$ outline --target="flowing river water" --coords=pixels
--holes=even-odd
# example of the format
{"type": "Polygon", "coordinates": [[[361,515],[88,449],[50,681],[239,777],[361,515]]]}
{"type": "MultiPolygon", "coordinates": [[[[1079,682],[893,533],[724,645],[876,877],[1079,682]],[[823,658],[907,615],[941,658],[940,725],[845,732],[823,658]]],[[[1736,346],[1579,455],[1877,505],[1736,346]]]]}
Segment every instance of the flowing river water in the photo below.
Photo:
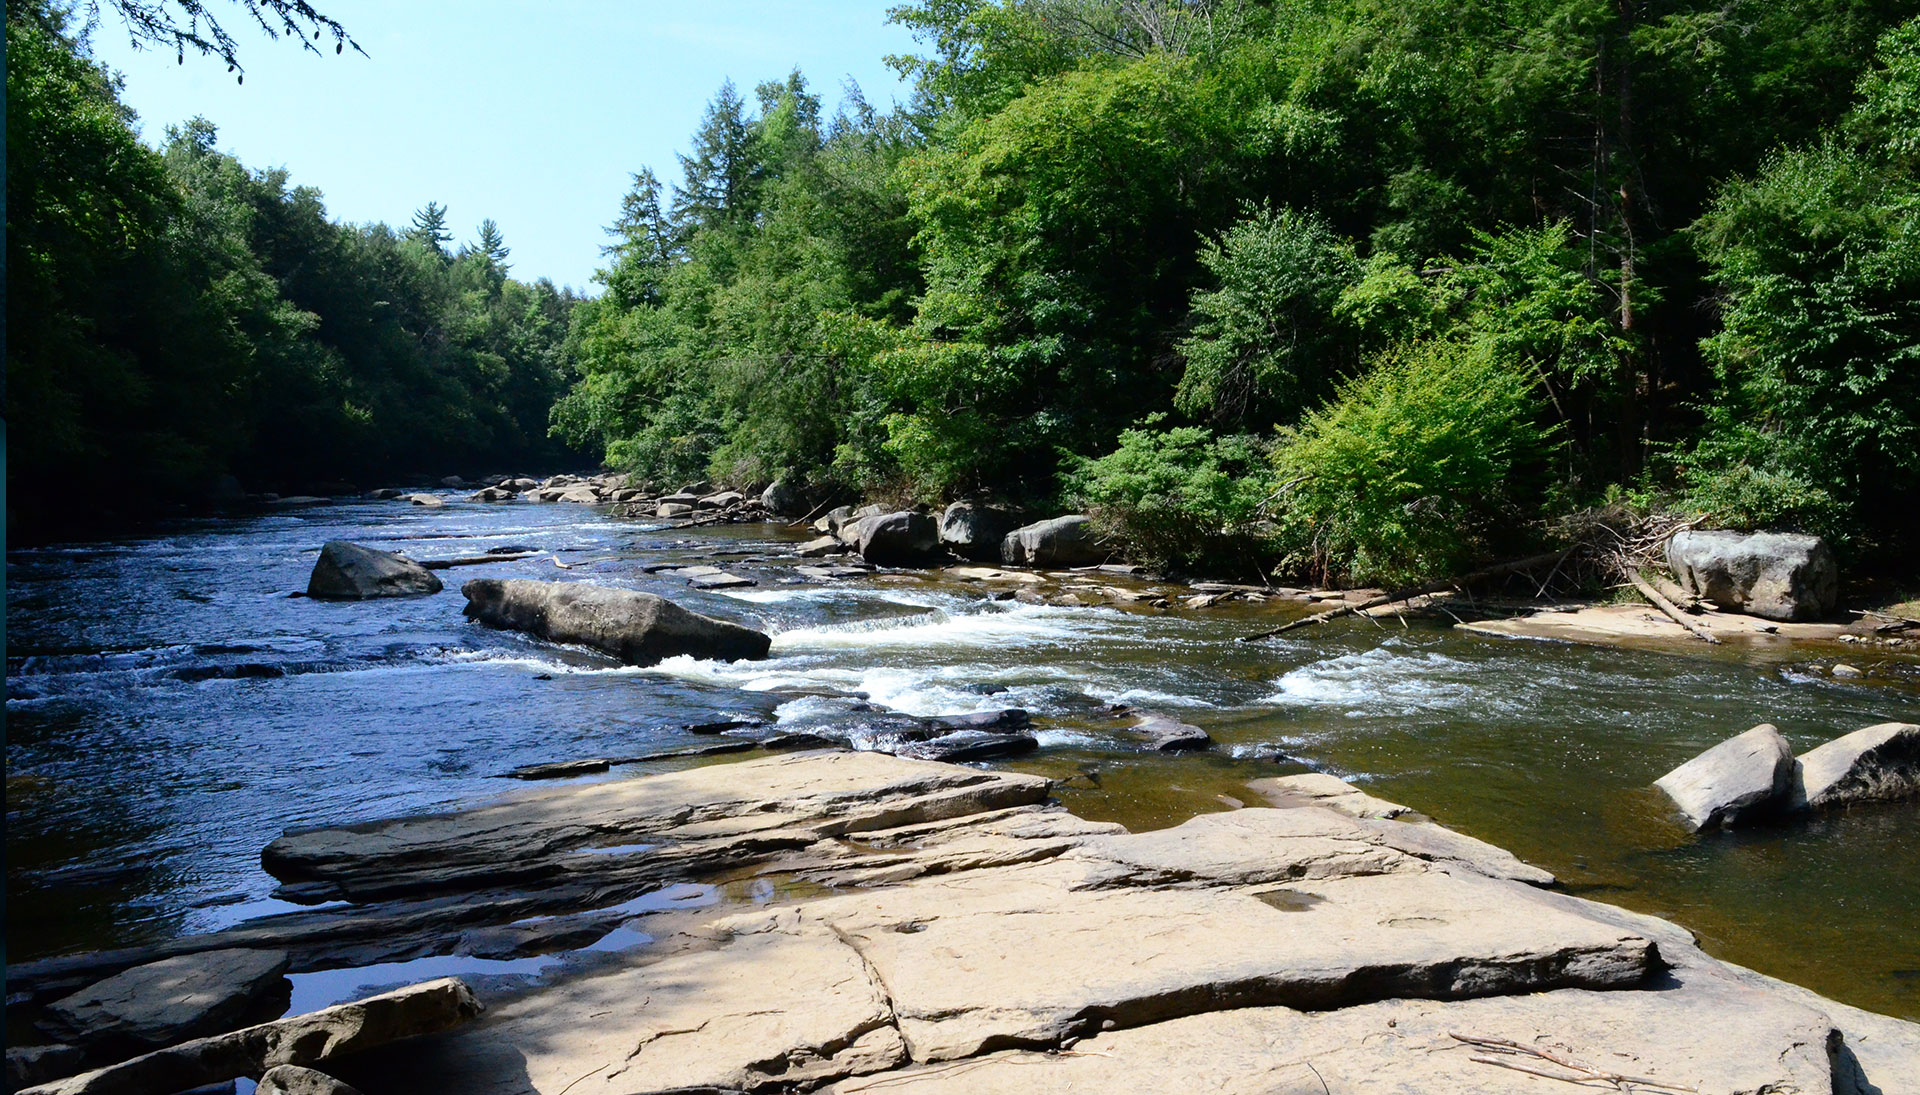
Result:
{"type": "MultiPolygon", "coordinates": [[[[1920,1020],[1920,804],[1863,809],[1804,822],[1694,838],[1675,827],[1650,781],[1701,750],[1762,720],[1777,724],[1799,750],[1875,721],[1920,721],[1920,688],[1909,664],[1868,683],[1840,683],[1808,667],[1839,652],[1752,646],[1661,652],[1494,638],[1427,623],[1339,621],[1252,646],[1232,640],[1304,608],[1237,605],[1195,611],[1037,605],[994,599],[978,584],[910,570],[819,582],[796,575],[787,554],[800,532],[770,525],[676,531],[577,505],[477,505],[454,501],[440,510],[360,501],[179,525],[145,537],[13,551],[7,561],[7,957],[14,961],[203,932],[291,906],[273,899],[257,853],[283,829],[456,807],[527,786],[501,776],[515,766],[710,743],[683,726],[745,716],[790,729],[860,726],[859,703],[920,716],[1021,707],[1034,714],[1040,750],[1000,765],[1061,778],[1058,799],[1080,814],[1147,830],[1251,800],[1247,780],[1313,768],[1342,776],[1555,872],[1570,891],[1674,919],[1699,934],[1708,951],[1859,1006],[1920,1020]],[[663,593],[696,610],[754,624],[775,635],[769,660],[728,665],[680,658],[644,670],[465,622],[458,583],[479,576],[586,580],[663,593]],[[299,598],[320,543],[337,537],[430,559],[527,544],[541,556],[441,572],[450,589],[433,597],[333,604],[299,598]],[[1219,744],[1207,754],[1147,754],[1099,709],[1117,700],[1205,727],[1219,744]],[[759,585],[704,593],[646,567],[681,559],[723,565],[759,585]]],[[[678,761],[614,768],[614,779],[678,761]]]]}

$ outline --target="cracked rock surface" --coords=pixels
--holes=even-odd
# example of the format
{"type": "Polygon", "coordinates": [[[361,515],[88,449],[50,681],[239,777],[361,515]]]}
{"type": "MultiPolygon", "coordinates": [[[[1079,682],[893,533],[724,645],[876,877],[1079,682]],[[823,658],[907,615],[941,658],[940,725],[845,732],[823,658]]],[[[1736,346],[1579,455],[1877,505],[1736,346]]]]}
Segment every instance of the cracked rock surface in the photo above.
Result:
{"type": "MultiPolygon", "coordinates": [[[[411,954],[566,953],[552,973],[515,983],[475,983],[484,1016],[444,1032],[327,1056],[325,1071],[369,1095],[439,1091],[503,1095],[622,1095],[804,1092],[981,1095],[1117,1091],[1262,1095],[1623,1090],[1771,1095],[1920,1095],[1920,1026],[1859,1011],[1708,957],[1679,925],[1556,891],[1551,873],[1324,776],[1257,790],[1276,805],[1208,814],[1146,834],[1079,818],[1049,802],[1046,779],[867,753],[797,753],[613,782],[538,791],[459,813],[286,834],[265,857],[283,879],[360,905],[271,918],[197,939],[287,947],[297,971],[365,962],[343,939],[411,954]],[[704,887],[714,899],[620,912],[638,895],[704,887]],[[639,942],[602,952],[589,944],[617,927],[639,942]]],[[[112,962],[98,957],[28,972],[23,993],[112,962]]],[[[244,1040],[246,1061],[306,1063],[244,1040]]]]}

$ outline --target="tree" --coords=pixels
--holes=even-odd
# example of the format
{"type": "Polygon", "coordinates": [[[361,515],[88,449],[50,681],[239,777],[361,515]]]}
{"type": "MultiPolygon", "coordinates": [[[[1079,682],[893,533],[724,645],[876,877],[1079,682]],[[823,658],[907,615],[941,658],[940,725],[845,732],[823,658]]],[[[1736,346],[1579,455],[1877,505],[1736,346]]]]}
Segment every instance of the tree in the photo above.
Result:
{"type": "Polygon", "coordinates": [[[674,188],[673,217],[683,232],[717,224],[739,225],[752,220],[760,177],[753,130],[743,102],[731,80],[724,82],[711,102],[693,139],[692,153],[678,155],[684,181],[674,188]]]}
{"type": "MultiPolygon", "coordinates": [[[[245,71],[238,58],[238,44],[205,0],[107,0],[125,22],[134,47],[150,46],[173,49],[182,63],[187,49],[220,59],[243,81],[245,71]]],[[[322,52],[316,44],[325,35],[332,37],[337,55],[350,46],[363,56],[367,55],[340,23],[326,16],[306,0],[234,0],[246,15],[270,38],[290,37],[300,42],[304,49],[319,56],[322,52]]],[[[98,23],[99,0],[88,0],[88,30],[98,23]]]]}
{"type": "Polygon", "coordinates": [[[496,221],[491,218],[485,218],[479,225],[475,250],[485,257],[490,266],[503,272],[510,268],[506,261],[511,251],[505,244],[496,221]]]}
{"type": "Polygon", "coordinates": [[[431,201],[413,215],[412,226],[406,231],[406,238],[413,240],[440,254],[446,254],[445,246],[453,237],[446,225],[447,209],[443,204],[431,201]]]}

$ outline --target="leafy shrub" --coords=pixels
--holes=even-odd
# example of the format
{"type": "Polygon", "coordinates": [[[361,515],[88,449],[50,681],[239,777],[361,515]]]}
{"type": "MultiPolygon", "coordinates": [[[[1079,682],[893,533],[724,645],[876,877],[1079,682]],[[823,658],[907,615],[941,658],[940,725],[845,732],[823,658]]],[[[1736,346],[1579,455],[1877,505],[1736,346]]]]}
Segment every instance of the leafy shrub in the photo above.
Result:
{"type": "Polygon", "coordinates": [[[1533,495],[1525,480],[1557,443],[1556,431],[1537,423],[1538,403],[1529,378],[1479,344],[1429,340],[1380,355],[1367,372],[1341,388],[1336,398],[1283,436],[1273,461],[1281,477],[1280,520],[1291,566],[1357,582],[1401,584],[1461,572],[1513,532],[1533,495]]]}
{"type": "Polygon", "coordinates": [[[1159,567],[1263,573],[1262,563],[1273,556],[1272,527],[1260,519],[1267,489],[1266,448],[1257,438],[1237,435],[1217,438],[1201,427],[1155,429],[1162,416],[1152,416],[1139,428],[1122,432],[1117,450],[1101,458],[1080,460],[1070,465],[1068,493],[1105,531],[1122,539],[1136,559],[1159,567]]]}
{"type": "Polygon", "coordinates": [[[1341,375],[1353,355],[1351,329],[1334,315],[1342,293],[1359,278],[1361,269],[1351,245],[1321,219],[1290,210],[1256,209],[1232,227],[1222,239],[1203,248],[1199,260],[1217,282],[1216,288],[1193,295],[1191,320],[1195,332],[1178,345],[1187,365],[1174,400],[1183,411],[1227,425],[1257,428],[1290,419],[1341,375]]]}

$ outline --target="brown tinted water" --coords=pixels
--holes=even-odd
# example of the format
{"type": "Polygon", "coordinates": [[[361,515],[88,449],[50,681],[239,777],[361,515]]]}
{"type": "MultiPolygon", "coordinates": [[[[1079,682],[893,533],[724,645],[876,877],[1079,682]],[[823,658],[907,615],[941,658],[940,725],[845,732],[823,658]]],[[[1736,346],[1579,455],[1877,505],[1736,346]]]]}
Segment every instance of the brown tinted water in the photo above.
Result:
{"type": "Polygon", "coordinates": [[[150,537],[12,553],[8,562],[8,956],[16,960],[207,930],[276,908],[257,851],[284,828],[463,805],[523,786],[500,776],[519,764],[633,753],[696,742],[681,726],[739,715],[874,740],[889,710],[928,715],[1019,706],[1033,712],[1042,749],[1007,765],[1059,778],[1058,800],[1085,816],[1147,830],[1255,800],[1248,780],[1310,768],[1332,772],[1554,871],[1571,891],[1672,918],[1697,932],[1711,952],[1861,1006],[1920,1019],[1920,805],[1893,806],[1701,839],[1682,833],[1647,785],[1662,772],[1756,721],[1775,722],[1800,749],[1876,721],[1920,719],[1912,666],[1848,650],[1872,675],[1844,684],[1807,668],[1837,652],[1745,647],[1626,650],[1493,638],[1427,624],[1337,622],[1253,646],[1232,639],[1300,609],[1244,606],[1186,612],[1035,606],[990,600],[979,585],[907,573],[834,583],[797,580],[781,551],[799,533],[767,526],[677,533],[577,506],[455,504],[439,510],[366,502],[183,526],[150,537]],[[416,600],[337,605],[296,599],[320,542],[337,536],[432,558],[527,543],[542,556],[444,573],[451,585],[479,576],[587,580],[647,589],[775,632],[770,660],[729,666],[678,659],[645,671],[467,624],[457,590],[416,600]],[[1204,755],[1144,754],[1100,708],[1118,700],[1203,725],[1220,745],[1204,755]],[[761,582],[733,595],[697,592],[644,566],[679,559],[718,563],[761,582]]]}

